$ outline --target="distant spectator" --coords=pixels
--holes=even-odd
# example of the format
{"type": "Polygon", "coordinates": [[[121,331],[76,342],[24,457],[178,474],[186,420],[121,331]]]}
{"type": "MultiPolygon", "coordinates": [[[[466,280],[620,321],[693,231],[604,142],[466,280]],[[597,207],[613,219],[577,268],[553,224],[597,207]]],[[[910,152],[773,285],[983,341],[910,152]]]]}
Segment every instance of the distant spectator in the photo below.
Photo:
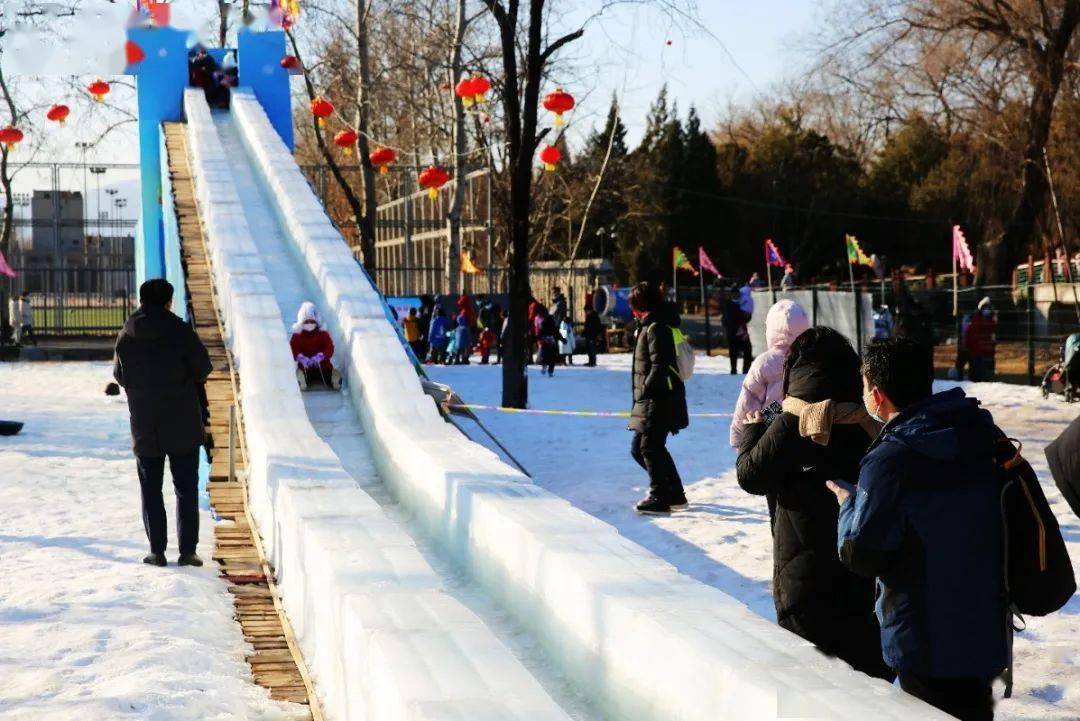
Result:
{"type": "Polygon", "coordinates": [[[423,352],[422,331],[418,313],[416,308],[409,308],[408,314],[402,323],[405,338],[417,359],[421,361],[424,357],[423,352]]]}
{"type": "Polygon", "coordinates": [[[650,488],[648,496],[636,505],[636,511],[645,514],[664,514],[687,509],[686,496],[675,464],[666,447],[667,435],[679,432],[689,425],[684,384],[676,371],[676,352],[672,329],[663,322],[661,315],[664,299],[655,285],[644,282],[636,285],[630,295],[630,305],[641,329],[636,336],[631,366],[633,402],[628,429],[634,432],[631,448],[632,457],[649,474],[650,488]]]}
{"type": "Polygon", "coordinates": [[[497,338],[494,330],[489,327],[484,327],[480,332],[478,346],[481,357],[480,363],[485,365],[489,364],[491,352],[497,344],[497,338]]]}
{"type": "Polygon", "coordinates": [[[19,309],[19,316],[20,334],[21,342],[33,343],[31,344],[37,347],[37,338],[34,325],[34,321],[33,310],[30,293],[24,291],[21,295],[21,303],[19,309]]]}
{"type": "Polygon", "coordinates": [[[169,461],[176,497],[179,565],[202,566],[202,561],[196,553],[199,536],[198,478],[200,452],[205,440],[204,420],[200,400],[200,389],[213,369],[208,352],[191,326],[171,312],[174,289],[168,281],[159,278],[145,281],[139,289],[140,306],[127,320],[116,341],[113,372],[116,382],[126,390],[133,444],[140,484],[144,527],[151,551],[143,560],[145,564],[166,566],[167,522],[162,491],[165,460],[169,461]]]}
{"type": "Polygon", "coordinates": [[[564,318],[559,326],[559,330],[561,338],[559,342],[559,353],[565,365],[573,365],[573,356],[576,344],[576,338],[574,332],[572,323],[568,318],[564,318]]]}
{"type": "Polygon", "coordinates": [[[984,297],[978,305],[977,311],[972,319],[965,335],[965,345],[968,353],[970,364],[970,377],[972,381],[993,381],[995,376],[996,329],[997,325],[992,306],[989,297],[984,297]]]}
{"type": "Polygon", "coordinates": [[[785,362],[793,342],[810,327],[810,321],[804,309],[794,301],[783,299],[772,305],[766,316],[765,335],[768,348],[753,361],[742,383],[729,431],[729,443],[734,448],[739,448],[745,430],[747,417],[784,398],[785,362]]]}
{"type": "Polygon", "coordinates": [[[447,362],[447,348],[449,341],[449,321],[441,305],[435,305],[434,312],[430,325],[428,336],[428,340],[430,351],[430,362],[438,364],[447,362]]]}
{"type": "Polygon", "coordinates": [[[420,346],[421,352],[417,357],[422,363],[427,356],[429,351],[428,337],[432,315],[432,307],[429,300],[425,297],[422,301],[418,316],[419,326],[421,335],[420,346]]]}
{"type": "Polygon", "coordinates": [[[588,360],[587,367],[595,367],[597,363],[597,353],[602,340],[603,328],[599,315],[593,307],[589,306],[585,308],[585,318],[583,332],[588,360]]]}
{"type": "Polygon", "coordinates": [[[766,287],[767,285],[766,281],[762,279],[758,273],[754,272],[750,277],[747,284],[751,289],[766,287]]]}
{"type": "Polygon", "coordinates": [[[1009,656],[1009,615],[1006,604],[999,474],[993,449],[999,433],[989,412],[958,388],[933,394],[933,348],[906,338],[873,341],[863,359],[863,401],[869,413],[886,424],[860,465],[855,492],[839,483],[827,484],[841,502],[838,526],[838,548],[842,564],[860,575],[877,580],[884,660],[898,675],[901,689],[964,721],[991,721],[993,717],[992,681],[1006,668],[1009,656]]]}
{"type": "Polygon", "coordinates": [[[8,303],[8,318],[11,331],[12,342],[16,345],[21,345],[22,327],[22,297],[13,293],[9,298],[8,303]]]}
{"type": "MultiPolygon", "coordinates": [[[[729,300],[725,305],[722,314],[722,322],[727,340],[731,374],[737,374],[739,358],[742,358],[742,370],[744,374],[748,373],[753,359],[748,324],[752,315],[745,310],[745,304],[741,302],[743,294],[738,288],[731,288],[729,300]]],[[[750,301],[752,308],[752,297],[750,301]]]]}
{"type": "Polygon", "coordinates": [[[560,287],[556,286],[553,293],[552,305],[549,310],[557,327],[562,325],[563,320],[567,318],[567,300],[560,287]]]}
{"type": "Polygon", "coordinates": [[[785,268],[785,272],[781,280],[781,290],[793,290],[796,285],[796,276],[794,268],[791,264],[787,264],[785,268]]]}
{"type": "Polygon", "coordinates": [[[472,332],[476,325],[477,315],[476,309],[471,300],[467,294],[462,293],[458,298],[456,302],[457,315],[455,316],[461,324],[460,317],[463,313],[465,317],[465,326],[467,331],[472,332]]]}
{"type": "Polygon", "coordinates": [[[469,316],[464,310],[457,316],[457,325],[454,331],[454,337],[455,351],[453,361],[455,364],[468,365],[471,350],[472,338],[470,330],[469,316]]]}
{"type": "Polygon", "coordinates": [[[499,305],[493,302],[489,297],[483,297],[478,301],[479,307],[479,323],[482,328],[491,328],[497,335],[499,331],[498,324],[500,316],[500,309],[499,305]]]}
{"type": "Polygon", "coordinates": [[[509,334],[509,319],[508,312],[504,309],[500,309],[499,314],[499,318],[497,352],[496,364],[501,364],[504,355],[510,341],[509,334]]]}
{"type": "Polygon", "coordinates": [[[559,350],[557,345],[564,339],[555,323],[554,316],[545,309],[541,308],[537,317],[538,324],[537,333],[539,341],[539,363],[541,367],[541,373],[553,377],[555,367],[558,361],[559,350]]]}

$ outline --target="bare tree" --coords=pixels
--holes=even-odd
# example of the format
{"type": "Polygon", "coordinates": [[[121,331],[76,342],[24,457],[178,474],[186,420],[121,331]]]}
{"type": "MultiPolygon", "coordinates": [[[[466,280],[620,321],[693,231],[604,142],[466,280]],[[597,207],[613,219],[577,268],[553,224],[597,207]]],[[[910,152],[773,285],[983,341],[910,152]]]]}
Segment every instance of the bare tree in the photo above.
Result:
{"type": "Polygon", "coordinates": [[[987,239],[980,247],[980,274],[985,281],[1007,281],[1011,266],[1021,258],[1035,238],[1050,196],[1043,158],[1053,125],[1058,97],[1068,73],[1076,70],[1080,44],[1077,29],[1080,24],[1080,0],[899,0],[887,3],[862,0],[852,12],[850,2],[840,6],[846,14],[833,26],[849,28],[827,46],[826,61],[845,69],[844,80],[864,91],[880,91],[889,85],[907,100],[945,114],[951,122],[967,106],[984,114],[1008,102],[1022,102],[1027,111],[1022,127],[1016,130],[1023,138],[1019,191],[1006,222],[1004,233],[987,239]]]}

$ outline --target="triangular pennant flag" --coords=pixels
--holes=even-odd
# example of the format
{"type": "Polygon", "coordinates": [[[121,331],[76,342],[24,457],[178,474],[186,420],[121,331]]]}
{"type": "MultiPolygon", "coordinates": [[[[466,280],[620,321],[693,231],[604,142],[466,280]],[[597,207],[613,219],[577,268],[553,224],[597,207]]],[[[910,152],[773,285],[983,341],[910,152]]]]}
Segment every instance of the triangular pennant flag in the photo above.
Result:
{"type": "Polygon", "coordinates": [[[777,247],[771,238],[764,241],[765,259],[767,265],[784,268],[788,262],[782,257],[777,247]]]}
{"type": "Polygon", "coordinates": [[[13,279],[17,274],[13,268],[8,263],[1,250],[0,253],[0,274],[13,279]]]}
{"type": "Polygon", "coordinates": [[[460,262],[462,272],[466,274],[477,274],[483,271],[474,263],[468,250],[461,250],[460,262]]]}
{"type": "Polygon", "coordinates": [[[676,245],[673,249],[673,268],[677,270],[685,270],[690,272],[695,275],[698,275],[698,271],[693,266],[683,251],[676,245]]]}
{"type": "Polygon", "coordinates": [[[953,257],[958,263],[959,268],[974,273],[975,269],[974,259],[968,244],[966,238],[959,225],[953,226],[953,257]]]}
{"type": "Polygon", "coordinates": [[[722,275],[717,269],[705,251],[704,248],[699,246],[699,266],[702,271],[709,271],[718,277],[722,277],[722,275]]]}
{"type": "Polygon", "coordinates": [[[849,264],[873,267],[874,263],[872,259],[865,254],[855,236],[846,234],[845,239],[847,255],[849,264]]]}

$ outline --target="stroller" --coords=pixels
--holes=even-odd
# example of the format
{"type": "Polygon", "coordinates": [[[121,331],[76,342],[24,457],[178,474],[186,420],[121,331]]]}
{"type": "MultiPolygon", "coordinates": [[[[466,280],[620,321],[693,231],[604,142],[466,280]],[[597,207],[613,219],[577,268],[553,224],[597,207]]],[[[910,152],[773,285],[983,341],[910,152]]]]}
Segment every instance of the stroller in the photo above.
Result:
{"type": "Polygon", "coordinates": [[[1062,345],[1060,362],[1053,365],[1044,374],[1041,385],[1043,397],[1047,398],[1052,394],[1061,394],[1066,402],[1070,403],[1080,399],[1080,333],[1074,333],[1066,338],[1062,345]]]}

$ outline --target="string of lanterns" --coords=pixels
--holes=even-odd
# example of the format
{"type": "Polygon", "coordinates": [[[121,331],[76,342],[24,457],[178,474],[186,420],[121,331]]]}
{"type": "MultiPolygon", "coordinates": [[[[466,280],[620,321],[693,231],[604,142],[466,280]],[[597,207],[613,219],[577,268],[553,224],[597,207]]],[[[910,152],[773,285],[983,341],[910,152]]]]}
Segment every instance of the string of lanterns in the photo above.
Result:
{"type": "MultiPolygon", "coordinates": [[[[25,138],[25,132],[13,125],[9,125],[0,129],[0,144],[4,145],[7,151],[13,151],[25,138]]],[[[63,127],[71,112],[69,105],[58,103],[48,108],[45,114],[47,120],[63,127]]],[[[99,78],[89,84],[86,89],[96,102],[103,102],[104,97],[111,92],[111,84],[99,78]]]]}

